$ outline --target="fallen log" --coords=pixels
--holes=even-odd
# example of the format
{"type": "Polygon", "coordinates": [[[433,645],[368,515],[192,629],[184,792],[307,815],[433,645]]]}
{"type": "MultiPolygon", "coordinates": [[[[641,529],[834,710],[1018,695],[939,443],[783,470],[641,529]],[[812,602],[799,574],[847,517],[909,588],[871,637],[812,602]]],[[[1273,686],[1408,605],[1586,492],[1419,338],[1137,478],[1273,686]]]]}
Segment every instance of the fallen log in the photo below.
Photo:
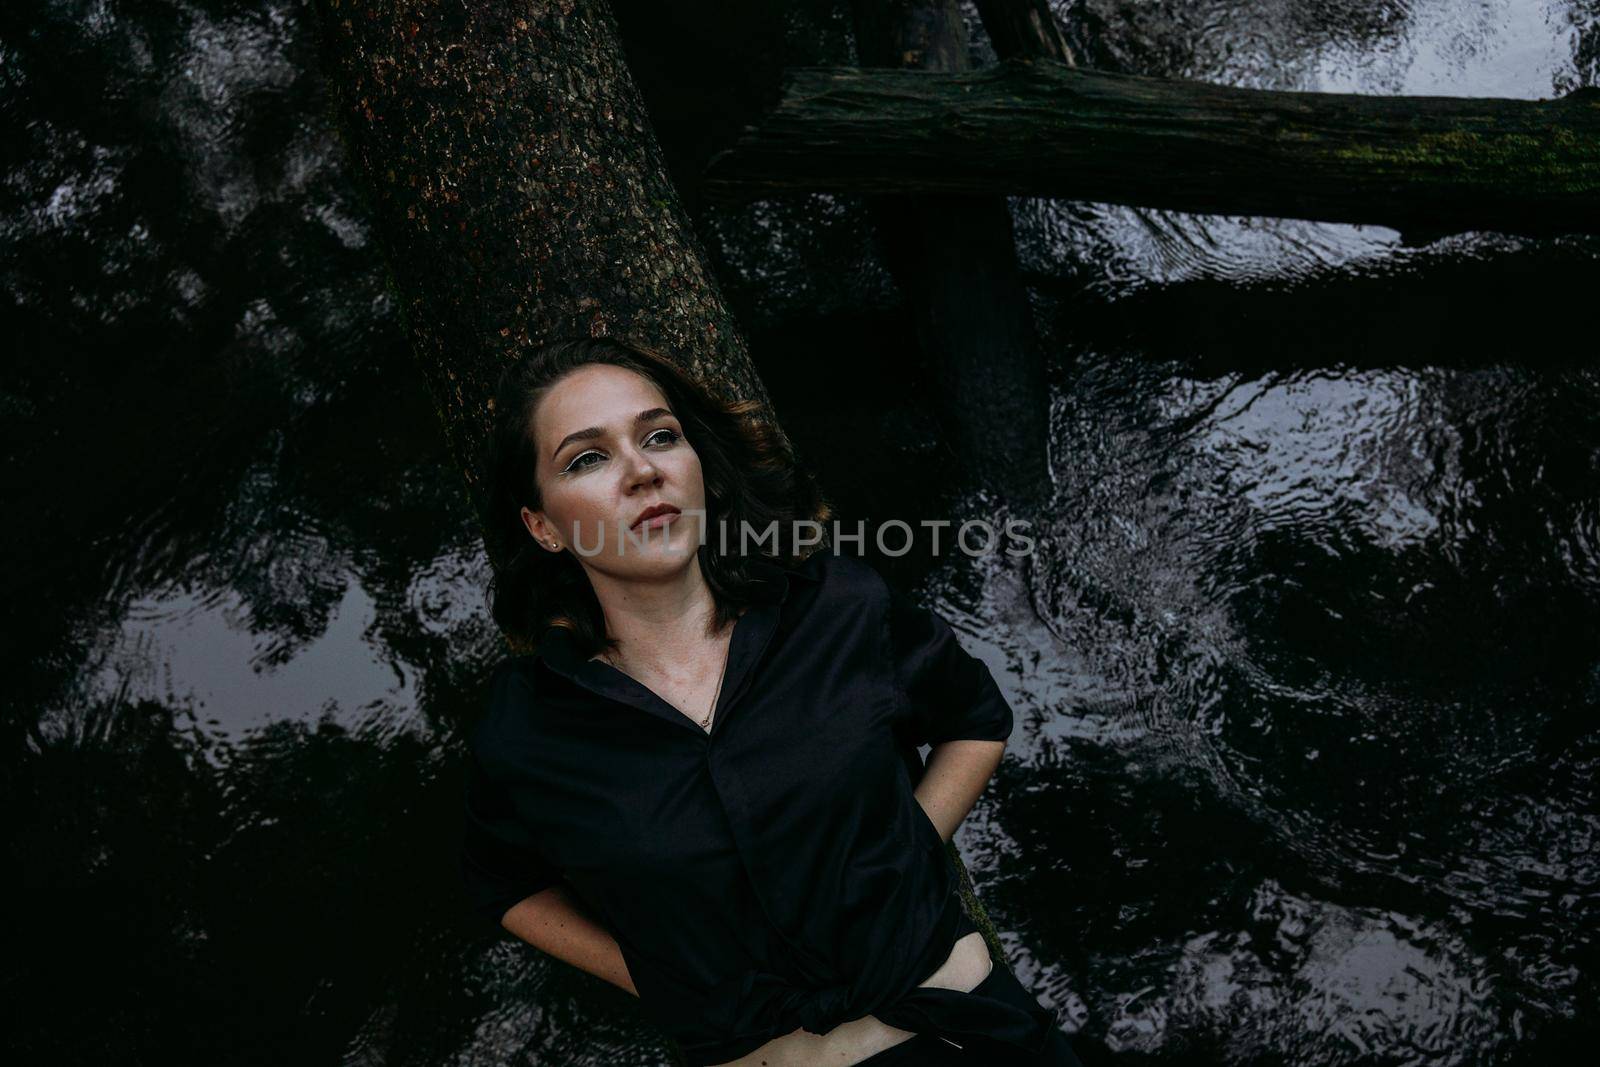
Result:
{"type": "Polygon", "coordinates": [[[1541,234],[1600,230],[1600,89],[1584,88],[1550,101],[1455,97],[1396,97],[1241,89],[1204,83],[1080,70],[1052,61],[1011,58],[991,68],[955,73],[849,68],[795,68],[788,72],[776,107],[707,165],[706,195],[725,200],[803,191],[858,193],[909,192],[1045,196],[1229,215],[1259,215],[1387,225],[1398,229],[1445,233],[1469,229],[1541,234]]]}

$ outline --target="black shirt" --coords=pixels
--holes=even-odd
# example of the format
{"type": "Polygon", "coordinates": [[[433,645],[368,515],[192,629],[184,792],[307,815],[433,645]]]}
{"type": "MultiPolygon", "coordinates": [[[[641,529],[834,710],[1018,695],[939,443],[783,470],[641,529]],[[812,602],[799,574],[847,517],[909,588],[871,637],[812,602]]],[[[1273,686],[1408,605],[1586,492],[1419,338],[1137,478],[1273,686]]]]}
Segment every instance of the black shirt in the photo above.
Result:
{"type": "Polygon", "coordinates": [[[918,987],[947,957],[956,939],[976,928],[962,908],[943,840],[911,791],[925,767],[917,747],[953,739],[1006,740],[1014,716],[986,665],[963,650],[947,622],[896,592],[865,562],[824,548],[793,569],[762,559],[755,566],[767,594],[735,621],[723,683],[709,733],[625,672],[579,655],[565,629],[551,629],[534,654],[507,658],[492,675],[487,712],[470,734],[462,870],[472,908],[496,929],[507,908],[562,880],[616,937],[646,1015],[677,1041],[692,1065],[722,1063],[802,1026],[816,1034],[868,1013],[902,1029],[937,1032],[959,1043],[994,1041],[994,1055],[1025,1062],[1017,1046],[1039,1049],[1055,1020],[972,994],[918,987]]]}

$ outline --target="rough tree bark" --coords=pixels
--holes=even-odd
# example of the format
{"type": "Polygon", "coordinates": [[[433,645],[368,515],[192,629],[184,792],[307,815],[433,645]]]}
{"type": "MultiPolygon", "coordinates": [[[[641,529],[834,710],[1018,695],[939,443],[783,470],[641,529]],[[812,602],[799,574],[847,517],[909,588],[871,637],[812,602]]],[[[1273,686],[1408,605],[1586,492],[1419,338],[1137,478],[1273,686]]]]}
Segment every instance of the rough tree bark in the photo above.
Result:
{"type": "MultiPolygon", "coordinates": [[[[1026,508],[1043,500],[1048,494],[1048,400],[1043,365],[1029,301],[1016,260],[1012,218],[1005,198],[916,195],[868,199],[889,266],[915,323],[917,347],[931,372],[942,416],[969,481],[995,489],[1005,502],[1026,508]]],[[[924,71],[965,70],[968,66],[968,39],[956,0],[854,0],[857,49],[864,63],[924,71]]]]}
{"type": "Polygon", "coordinates": [[[430,385],[452,454],[482,514],[477,455],[488,426],[487,400],[502,366],[533,343],[562,334],[621,335],[677,354],[692,373],[724,396],[769,401],[668,177],[657,142],[622,56],[609,6],[601,0],[317,0],[323,28],[322,62],[352,168],[365,190],[376,239],[385,254],[416,355],[430,385]]]}
{"type": "Polygon", "coordinates": [[[1443,97],[1399,97],[1251,90],[1174,80],[1076,70],[1057,62],[1012,58],[990,69],[950,74],[847,68],[799,68],[789,71],[778,106],[707,167],[706,194],[731,199],[802,190],[1038,195],[1220,214],[1275,216],[1387,225],[1398,229],[1442,233],[1478,228],[1535,235],[1600,230],[1600,89],[1584,88],[1552,101],[1443,97]]]}
{"type": "MultiPolygon", "coordinates": [[[[648,120],[619,48],[615,24],[604,0],[316,0],[322,20],[324,70],[354,176],[364,188],[376,238],[387,259],[415,352],[437,402],[449,447],[482,514],[477,454],[489,424],[487,401],[501,368],[529,345],[559,333],[614,334],[668,347],[702,381],[728,396],[768,401],[669,179],[648,120]]],[[[956,855],[966,905],[982,923],[989,922],[956,855]]]]}

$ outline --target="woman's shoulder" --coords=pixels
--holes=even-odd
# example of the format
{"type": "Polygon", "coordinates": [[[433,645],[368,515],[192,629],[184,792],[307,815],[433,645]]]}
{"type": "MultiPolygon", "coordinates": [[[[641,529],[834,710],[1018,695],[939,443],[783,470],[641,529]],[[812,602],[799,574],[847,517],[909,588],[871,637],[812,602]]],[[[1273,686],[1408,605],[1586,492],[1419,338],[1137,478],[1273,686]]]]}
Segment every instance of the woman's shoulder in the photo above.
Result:
{"type": "Polygon", "coordinates": [[[527,720],[535,701],[533,656],[524,654],[503,657],[492,669],[484,689],[478,716],[468,732],[468,743],[482,756],[501,749],[508,726],[527,720]]]}
{"type": "Polygon", "coordinates": [[[887,597],[889,589],[887,583],[876,568],[856,554],[832,545],[817,549],[800,565],[800,570],[817,580],[827,593],[829,599],[838,598],[861,601],[877,602],[887,597]]]}

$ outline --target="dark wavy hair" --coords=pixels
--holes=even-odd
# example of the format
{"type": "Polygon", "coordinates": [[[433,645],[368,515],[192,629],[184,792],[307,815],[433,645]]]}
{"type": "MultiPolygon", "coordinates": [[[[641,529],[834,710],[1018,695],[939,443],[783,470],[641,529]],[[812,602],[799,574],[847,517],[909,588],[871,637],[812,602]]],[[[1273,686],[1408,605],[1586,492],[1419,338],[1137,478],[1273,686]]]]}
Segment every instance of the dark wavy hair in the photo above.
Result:
{"type": "Polygon", "coordinates": [[[683,373],[660,351],[610,337],[576,337],[549,341],[504,369],[492,400],[492,425],[483,460],[488,497],[487,548],[497,568],[488,591],[492,617],[513,642],[533,647],[552,626],[569,629],[586,658],[617,644],[605,629],[603,612],[583,567],[570,552],[553,553],[539,547],[520,517],[520,509],[541,510],[542,498],[535,476],[538,460],[533,415],[536,406],[558,381],[580,367],[603,362],[636,372],[659,388],[700,460],[705,487],[706,543],[697,548],[700,566],[716,603],[715,628],[727,624],[753,601],[751,565],[757,557],[792,568],[821,545],[796,549],[793,525],[801,519],[825,524],[833,512],[814,479],[801,469],[791,446],[756,401],[722,402],[683,373]],[[777,521],[776,553],[769,555],[720,554],[719,523],[726,522],[730,547],[738,545],[742,521],[760,534],[777,521]]]}

